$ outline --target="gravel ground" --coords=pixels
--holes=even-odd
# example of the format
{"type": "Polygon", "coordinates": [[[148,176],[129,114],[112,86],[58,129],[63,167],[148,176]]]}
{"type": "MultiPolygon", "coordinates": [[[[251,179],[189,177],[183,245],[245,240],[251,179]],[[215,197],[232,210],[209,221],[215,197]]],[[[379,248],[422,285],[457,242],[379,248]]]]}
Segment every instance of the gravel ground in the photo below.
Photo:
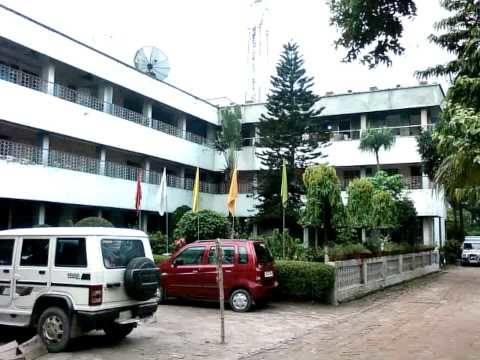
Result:
{"type": "MultiPolygon", "coordinates": [[[[148,359],[318,359],[322,358],[343,359],[479,359],[480,348],[480,268],[450,268],[447,272],[433,275],[336,307],[306,303],[275,303],[250,313],[240,314],[226,310],[226,345],[219,344],[219,315],[215,304],[173,303],[160,307],[155,317],[134,331],[129,337],[119,344],[108,343],[102,333],[93,333],[73,341],[68,353],[48,355],[44,358],[62,360],[72,359],[81,360],[112,359],[117,360],[148,359]]],[[[13,339],[28,339],[29,333],[0,329],[0,343],[13,339]]]]}

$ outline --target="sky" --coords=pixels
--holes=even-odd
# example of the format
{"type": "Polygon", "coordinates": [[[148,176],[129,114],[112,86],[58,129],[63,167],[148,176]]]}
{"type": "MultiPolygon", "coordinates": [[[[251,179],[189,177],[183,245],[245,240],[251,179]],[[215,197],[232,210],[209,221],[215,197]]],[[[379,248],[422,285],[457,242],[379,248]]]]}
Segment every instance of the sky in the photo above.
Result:
{"type": "MultiPolygon", "coordinates": [[[[66,1],[62,0],[0,0],[3,4],[106,52],[132,65],[135,52],[143,46],[155,46],[163,50],[169,58],[171,70],[166,81],[205,99],[227,97],[238,104],[244,102],[249,68],[247,60],[248,38],[248,27],[252,22],[251,0],[101,0],[66,1]]],[[[407,21],[402,42],[407,51],[403,56],[395,57],[393,67],[380,66],[373,71],[358,63],[347,64],[340,62],[345,52],[342,48],[336,50],[333,44],[338,35],[335,28],[329,25],[329,11],[326,0],[270,0],[268,22],[270,55],[268,69],[273,72],[283,44],[292,40],[297,42],[303,55],[307,72],[315,81],[314,89],[320,96],[329,91],[344,93],[348,90],[365,91],[370,87],[389,88],[398,85],[406,86],[418,84],[418,80],[413,76],[414,71],[447,61],[450,57],[447,53],[428,42],[427,37],[433,30],[433,23],[446,15],[440,7],[439,0],[417,0],[418,16],[412,21],[407,21]]],[[[432,79],[431,82],[437,81],[446,87],[445,79],[432,79]]]]}

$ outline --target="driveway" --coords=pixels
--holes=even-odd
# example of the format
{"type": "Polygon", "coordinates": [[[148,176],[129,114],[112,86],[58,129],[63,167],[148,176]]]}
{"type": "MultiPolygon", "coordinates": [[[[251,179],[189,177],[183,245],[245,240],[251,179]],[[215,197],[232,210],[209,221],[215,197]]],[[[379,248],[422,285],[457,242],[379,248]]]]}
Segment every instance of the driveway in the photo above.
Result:
{"type": "MultiPolygon", "coordinates": [[[[245,314],[226,312],[226,345],[219,344],[219,322],[218,311],[214,305],[171,304],[160,307],[156,317],[135,331],[119,345],[110,345],[100,333],[94,333],[76,340],[68,353],[49,355],[47,359],[74,359],[83,360],[108,359],[121,360],[144,359],[313,359],[479,359],[480,349],[480,268],[450,268],[447,272],[433,275],[367,297],[338,307],[301,303],[275,303],[261,310],[245,314]]],[[[0,343],[4,335],[4,330],[0,328],[0,343]]]]}

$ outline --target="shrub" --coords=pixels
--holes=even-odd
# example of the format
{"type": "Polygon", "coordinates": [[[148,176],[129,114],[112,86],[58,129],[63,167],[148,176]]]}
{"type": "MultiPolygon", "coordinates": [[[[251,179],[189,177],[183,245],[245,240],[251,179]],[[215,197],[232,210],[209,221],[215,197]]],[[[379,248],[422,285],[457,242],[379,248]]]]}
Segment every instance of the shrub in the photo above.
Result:
{"type": "Polygon", "coordinates": [[[169,243],[168,250],[167,252],[167,240],[165,235],[159,231],[154,233],[149,234],[149,239],[151,246],[153,254],[162,254],[173,251],[174,247],[173,243],[169,243]]]}
{"type": "Polygon", "coordinates": [[[461,257],[462,247],[462,242],[454,239],[450,239],[448,240],[447,240],[443,248],[444,253],[445,255],[445,259],[448,264],[455,264],[457,260],[461,257]]]}
{"type": "Polygon", "coordinates": [[[283,257],[283,237],[278,229],[274,229],[272,233],[269,235],[261,237],[261,238],[265,243],[267,247],[276,259],[295,260],[305,260],[305,250],[302,242],[298,239],[294,238],[289,234],[285,232],[285,257],[283,257]]]}
{"type": "Polygon", "coordinates": [[[171,224],[175,229],[177,225],[185,213],[186,213],[192,209],[190,207],[186,205],[182,205],[174,210],[171,217],[172,221],[172,224],[171,224]]]}
{"type": "Polygon", "coordinates": [[[329,260],[333,261],[337,261],[349,259],[360,258],[368,257],[372,255],[372,252],[368,249],[361,243],[348,243],[344,244],[336,245],[328,249],[329,260]]]}
{"type": "Polygon", "coordinates": [[[279,285],[278,292],[281,297],[308,300],[321,300],[325,298],[334,285],[334,268],[328,265],[313,262],[280,260],[282,261],[276,261],[276,266],[278,273],[278,279],[279,285]]]}
{"type": "Polygon", "coordinates": [[[169,259],[169,256],[161,255],[154,255],[154,261],[156,265],[159,265],[165,261],[169,259]]]}
{"type": "Polygon", "coordinates": [[[184,237],[188,243],[195,241],[198,238],[203,239],[226,238],[229,231],[229,222],[222,214],[209,210],[201,210],[196,213],[189,211],[184,214],[178,223],[173,235],[177,238],[184,237]]]}
{"type": "Polygon", "coordinates": [[[89,217],[79,220],[75,225],[75,227],[114,227],[112,223],[107,220],[103,218],[97,217],[89,217]]]}

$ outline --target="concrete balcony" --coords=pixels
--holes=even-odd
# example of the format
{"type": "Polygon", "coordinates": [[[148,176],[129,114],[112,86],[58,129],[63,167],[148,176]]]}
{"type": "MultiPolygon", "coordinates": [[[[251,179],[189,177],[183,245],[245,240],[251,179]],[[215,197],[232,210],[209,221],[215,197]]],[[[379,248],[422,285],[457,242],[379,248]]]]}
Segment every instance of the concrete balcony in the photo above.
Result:
{"type": "MultiPolygon", "coordinates": [[[[0,172],[2,176],[2,186],[0,190],[0,198],[8,198],[114,208],[134,210],[135,206],[136,179],[138,175],[139,168],[111,162],[102,165],[99,160],[82,156],[54,151],[49,151],[48,165],[43,165],[42,148],[0,140],[0,172]],[[106,176],[97,174],[103,168],[106,176]]],[[[191,206],[192,198],[193,179],[183,179],[169,174],[167,178],[168,190],[168,211],[170,212],[183,205],[191,206]]],[[[200,207],[211,209],[226,214],[227,188],[226,184],[213,184],[201,181],[200,207]]],[[[150,170],[146,175],[142,187],[142,210],[151,211],[157,211],[159,204],[158,192],[161,174],[150,170]]],[[[252,216],[254,209],[254,199],[248,191],[252,191],[251,184],[240,183],[239,188],[239,195],[237,207],[237,216],[252,216]]]]}
{"type": "MultiPolygon", "coordinates": [[[[172,134],[175,132],[171,125],[162,123],[152,118],[152,127],[142,126],[132,119],[127,120],[96,109],[98,102],[90,101],[83,104],[71,101],[66,101],[62,98],[50,95],[42,91],[42,85],[35,80],[24,78],[23,83],[29,86],[21,86],[15,83],[0,80],[0,97],[9,100],[0,106],[0,119],[16,124],[66,136],[109,147],[125,150],[134,153],[172,161],[208,170],[215,170],[215,151],[211,148],[172,134]]],[[[187,136],[190,140],[196,140],[194,133],[187,136]]]]}

